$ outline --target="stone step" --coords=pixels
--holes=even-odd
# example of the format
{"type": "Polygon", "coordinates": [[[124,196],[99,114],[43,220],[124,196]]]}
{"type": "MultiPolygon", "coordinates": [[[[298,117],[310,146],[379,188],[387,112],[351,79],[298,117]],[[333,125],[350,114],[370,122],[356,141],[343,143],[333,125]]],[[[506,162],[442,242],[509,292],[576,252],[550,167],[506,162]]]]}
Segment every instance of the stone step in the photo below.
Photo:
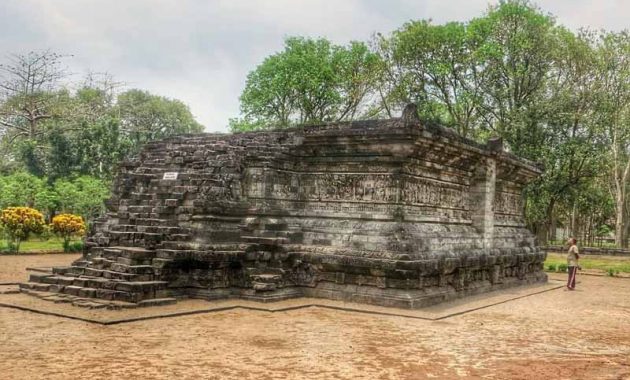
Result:
{"type": "Polygon", "coordinates": [[[101,303],[95,302],[89,299],[86,299],[80,298],[73,301],[72,300],[72,305],[74,306],[86,308],[91,309],[103,309],[108,307],[109,306],[105,303],[101,303]]]}
{"type": "Polygon", "coordinates": [[[44,275],[42,276],[38,274],[32,274],[28,277],[30,282],[37,282],[45,284],[53,285],[72,285],[76,277],[60,275],[52,274],[44,275]]]}
{"type": "Polygon", "coordinates": [[[149,213],[151,212],[153,207],[149,205],[129,205],[126,210],[130,213],[149,213]]]}
{"type": "Polygon", "coordinates": [[[166,258],[161,258],[157,257],[157,258],[152,259],[152,267],[155,269],[160,269],[164,268],[168,266],[172,263],[174,262],[174,260],[166,258]]]}
{"type": "Polygon", "coordinates": [[[196,255],[201,255],[203,251],[192,250],[168,249],[156,249],[156,258],[172,260],[180,260],[192,258],[196,255]]]}
{"type": "Polygon", "coordinates": [[[119,245],[143,247],[153,248],[165,240],[176,241],[186,241],[190,240],[190,235],[186,234],[170,234],[168,235],[160,233],[132,232],[121,232],[109,231],[108,233],[109,242],[114,245],[119,245]]]}
{"type": "MultiPolygon", "coordinates": [[[[205,259],[213,261],[230,261],[243,256],[243,252],[235,251],[208,251],[185,249],[156,249],[156,258],[173,261],[176,260],[180,260],[193,259],[202,257],[205,259]]],[[[155,266],[155,258],[152,266],[155,266]]]]}
{"type": "Polygon", "coordinates": [[[73,266],[83,266],[83,267],[88,265],[89,261],[87,260],[78,260],[73,263],[73,266]]]}
{"type": "Polygon", "coordinates": [[[80,276],[85,274],[86,270],[93,269],[95,269],[88,266],[86,267],[80,267],[70,266],[72,267],[67,267],[63,268],[53,269],[53,274],[63,275],[68,276],[80,276]]]}
{"type": "MultiPolygon", "coordinates": [[[[62,267],[52,267],[52,274],[63,275],[70,274],[74,275],[74,270],[72,266],[66,266],[62,267]]],[[[77,267],[78,270],[82,273],[84,267],[77,267]]],[[[31,274],[31,282],[33,277],[33,276],[37,276],[39,274],[31,274]]]]}
{"type": "Polygon", "coordinates": [[[126,291],[111,289],[101,288],[83,287],[75,285],[51,285],[48,291],[52,293],[56,293],[85,298],[94,298],[106,300],[112,300],[128,302],[137,302],[143,298],[141,294],[126,291]]]}
{"type": "Polygon", "coordinates": [[[174,304],[177,302],[177,298],[156,298],[152,299],[142,300],[138,302],[138,307],[160,306],[174,304]]]}
{"type": "Polygon", "coordinates": [[[168,293],[167,288],[168,283],[164,281],[128,281],[112,280],[101,278],[80,278],[51,275],[39,279],[43,285],[37,285],[33,282],[22,285],[20,288],[32,290],[54,292],[68,294],[76,296],[92,298],[97,298],[130,302],[137,302],[141,300],[154,298],[158,295],[168,293]]]}
{"type": "Polygon", "coordinates": [[[110,260],[103,257],[94,257],[89,260],[89,261],[86,267],[97,269],[110,269],[112,264],[116,263],[116,261],[110,260]]]}
{"type": "Polygon", "coordinates": [[[103,249],[102,256],[104,258],[110,259],[114,259],[120,255],[120,250],[114,247],[107,247],[103,249]]]}
{"type": "Polygon", "coordinates": [[[260,230],[253,229],[249,230],[245,230],[242,232],[246,232],[248,236],[254,237],[275,238],[287,238],[294,232],[288,231],[276,231],[260,230]]]}
{"type": "Polygon", "coordinates": [[[192,238],[191,237],[189,234],[183,233],[179,233],[181,234],[172,234],[168,235],[168,240],[171,241],[188,241],[192,238]]]}
{"type": "Polygon", "coordinates": [[[142,266],[151,265],[152,262],[152,258],[146,258],[142,259],[134,258],[121,257],[117,257],[115,261],[112,265],[116,263],[125,265],[130,266],[142,266]]]}
{"type": "MultiPolygon", "coordinates": [[[[102,273],[112,272],[116,272],[121,274],[120,278],[125,279],[132,278],[126,274],[135,275],[153,275],[152,258],[139,260],[122,257],[117,257],[115,261],[102,258],[93,258],[89,264],[85,267],[57,267],[53,268],[53,274],[68,275],[72,276],[85,275],[96,277],[106,276],[102,273]]],[[[107,278],[116,278],[116,275],[110,274],[107,278]]]]}
{"type": "Polygon", "coordinates": [[[266,245],[277,245],[286,244],[290,241],[286,238],[282,237],[271,237],[249,236],[243,236],[242,239],[244,241],[250,243],[266,245]]]}
{"type": "Polygon", "coordinates": [[[97,309],[103,308],[112,309],[119,309],[136,308],[139,303],[122,301],[110,299],[108,300],[104,299],[81,297],[65,293],[32,290],[25,288],[21,288],[22,292],[50,302],[61,303],[69,303],[75,306],[97,309]]]}
{"type": "Polygon", "coordinates": [[[131,232],[154,233],[162,233],[166,235],[175,234],[185,234],[190,233],[190,229],[186,228],[171,226],[165,226],[159,225],[157,226],[133,224],[121,224],[119,225],[115,225],[111,227],[110,231],[119,232],[131,232]]]}
{"type": "Polygon", "coordinates": [[[133,273],[119,272],[110,270],[90,268],[70,268],[60,272],[58,271],[49,277],[45,277],[38,274],[31,274],[30,281],[44,283],[59,283],[60,280],[62,284],[70,284],[70,279],[86,279],[84,278],[93,279],[98,278],[106,280],[131,281],[152,281],[154,276],[153,273],[133,273]]]}
{"type": "Polygon", "coordinates": [[[136,192],[132,192],[131,195],[131,200],[140,201],[148,201],[152,199],[152,194],[148,193],[136,192]]]}
{"type": "Polygon", "coordinates": [[[155,257],[155,250],[152,250],[140,247],[126,246],[113,246],[105,249],[104,252],[104,257],[110,259],[115,259],[119,257],[122,257],[130,259],[136,259],[140,260],[145,259],[151,259],[155,257]]]}
{"type": "Polygon", "coordinates": [[[123,241],[132,242],[144,240],[145,236],[151,234],[147,234],[138,232],[130,232],[112,231],[108,231],[107,234],[110,240],[119,241],[123,241]]]}
{"type": "MultiPolygon", "coordinates": [[[[112,271],[124,273],[135,274],[141,274],[154,275],[154,268],[150,265],[129,265],[121,263],[113,263],[110,268],[112,271]]],[[[151,260],[148,261],[151,262],[151,260]]]]}
{"type": "Polygon", "coordinates": [[[39,283],[35,282],[29,282],[27,283],[19,283],[19,288],[22,289],[26,289],[36,291],[48,292],[50,288],[50,284],[39,283]]]}
{"type": "Polygon", "coordinates": [[[164,281],[135,281],[133,282],[120,282],[116,284],[115,290],[126,291],[134,293],[141,293],[154,292],[159,290],[163,290],[167,288],[168,282],[164,281]]]}
{"type": "Polygon", "coordinates": [[[119,272],[105,269],[85,268],[83,275],[86,276],[97,278],[112,279],[116,280],[131,281],[140,279],[139,275],[128,273],[119,272]]]}
{"type": "Polygon", "coordinates": [[[250,243],[234,243],[214,244],[208,243],[208,244],[186,241],[188,242],[182,242],[164,241],[157,250],[170,250],[179,251],[183,250],[212,252],[216,253],[220,252],[224,254],[232,253],[235,254],[241,254],[250,247],[250,243]]]}
{"type": "Polygon", "coordinates": [[[173,221],[172,221],[168,219],[148,218],[137,218],[136,220],[136,224],[138,225],[153,226],[165,226],[172,225],[173,221]]]}

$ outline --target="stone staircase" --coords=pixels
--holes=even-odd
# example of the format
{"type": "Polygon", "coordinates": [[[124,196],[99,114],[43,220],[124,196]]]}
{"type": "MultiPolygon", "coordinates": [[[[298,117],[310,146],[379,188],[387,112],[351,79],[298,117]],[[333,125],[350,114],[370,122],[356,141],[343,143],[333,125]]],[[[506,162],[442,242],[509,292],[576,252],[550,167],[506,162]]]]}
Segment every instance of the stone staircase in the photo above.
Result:
{"type": "MultiPolygon", "coordinates": [[[[72,296],[83,299],[96,299],[108,301],[116,301],[140,306],[159,305],[177,302],[167,287],[167,282],[155,280],[156,276],[155,272],[164,264],[164,260],[158,260],[157,267],[152,264],[155,259],[155,251],[137,247],[114,246],[103,249],[101,254],[93,257],[88,260],[76,263],[69,267],[54,267],[52,273],[43,273],[31,274],[28,283],[20,284],[20,288],[27,293],[31,291],[57,293],[72,296]]],[[[78,302],[78,306],[94,307],[91,302],[78,302]]],[[[115,306],[116,302],[108,305],[115,306]]],[[[133,305],[124,305],[131,308],[133,305]]]]}
{"type": "Polygon", "coordinates": [[[105,233],[109,247],[91,243],[85,256],[68,267],[54,267],[51,273],[44,274],[40,273],[30,275],[29,282],[20,284],[21,291],[53,302],[70,302],[74,305],[92,308],[108,307],[114,309],[170,304],[176,302],[173,292],[167,289],[168,282],[158,280],[161,269],[172,260],[156,257],[156,249],[161,247],[165,241],[184,241],[189,239],[189,229],[175,226],[172,220],[166,219],[151,218],[152,208],[143,204],[150,202],[144,196],[134,196],[135,204],[127,207],[132,216],[123,213],[122,223],[111,225],[105,233]]]}

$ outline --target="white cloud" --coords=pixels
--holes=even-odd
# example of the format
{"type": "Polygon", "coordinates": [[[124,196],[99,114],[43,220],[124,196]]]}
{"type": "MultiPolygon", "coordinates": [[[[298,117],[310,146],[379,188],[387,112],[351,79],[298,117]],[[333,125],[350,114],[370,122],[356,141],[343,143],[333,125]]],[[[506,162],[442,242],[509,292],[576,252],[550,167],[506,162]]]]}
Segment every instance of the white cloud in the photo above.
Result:
{"type": "MultiPolygon", "coordinates": [[[[141,88],[186,102],[200,122],[210,131],[225,131],[228,118],[238,115],[238,99],[247,73],[268,55],[281,49],[284,37],[291,35],[323,36],[342,44],[352,40],[367,40],[375,31],[388,32],[412,19],[430,18],[439,23],[451,20],[466,20],[481,14],[487,7],[487,1],[406,0],[390,1],[368,0],[267,0],[263,1],[245,0],[145,0],[123,1],[99,0],[5,0],[0,5],[0,45],[5,52],[23,52],[50,48],[57,52],[73,54],[70,67],[76,72],[106,71],[133,87],[141,88]]],[[[624,16],[630,13],[630,4],[621,0],[603,0],[596,2],[584,0],[538,1],[542,8],[556,15],[560,23],[575,29],[581,26],[619,30],[628,26],[624,16]]]]}

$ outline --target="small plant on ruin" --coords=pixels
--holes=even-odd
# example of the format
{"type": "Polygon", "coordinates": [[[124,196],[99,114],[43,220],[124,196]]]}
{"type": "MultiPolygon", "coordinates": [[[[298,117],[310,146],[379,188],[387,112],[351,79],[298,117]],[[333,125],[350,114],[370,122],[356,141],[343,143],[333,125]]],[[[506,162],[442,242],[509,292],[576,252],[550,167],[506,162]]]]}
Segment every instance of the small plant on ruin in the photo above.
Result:
{"type": "Polygon", "coordinates": [[[40,233],[43,231],[45,224],[43,216],[39,211],[28,207],[10,207],[1,211],[0,218],[0,223],[9,239],[9,249],[15,252],[19,252],[20,245],[23,240],[27,239],[31,233],[40,233]]]}
{"type": "Polygon", "coordinates": [[[52,221],[51,228],[52,231],[63,239],[63,246],[64,252],[70,252],[75,247],[70,245],[70,240],[74,237],[82,237],[86,232],[85,224],[81,216],[70,214],[61,214],[54,217],[52,221]]]}

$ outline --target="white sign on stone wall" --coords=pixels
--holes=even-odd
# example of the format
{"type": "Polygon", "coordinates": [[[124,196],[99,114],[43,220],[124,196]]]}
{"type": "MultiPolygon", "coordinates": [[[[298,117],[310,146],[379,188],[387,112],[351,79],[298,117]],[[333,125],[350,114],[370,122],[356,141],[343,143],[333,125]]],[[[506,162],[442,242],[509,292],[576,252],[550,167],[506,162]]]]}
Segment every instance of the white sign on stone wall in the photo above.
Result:
{"type": "Polygon", "coordinates": [[[176,180],[178,177],[178,172],[165,172],[163,175],[163,180],[176,180]]]}

